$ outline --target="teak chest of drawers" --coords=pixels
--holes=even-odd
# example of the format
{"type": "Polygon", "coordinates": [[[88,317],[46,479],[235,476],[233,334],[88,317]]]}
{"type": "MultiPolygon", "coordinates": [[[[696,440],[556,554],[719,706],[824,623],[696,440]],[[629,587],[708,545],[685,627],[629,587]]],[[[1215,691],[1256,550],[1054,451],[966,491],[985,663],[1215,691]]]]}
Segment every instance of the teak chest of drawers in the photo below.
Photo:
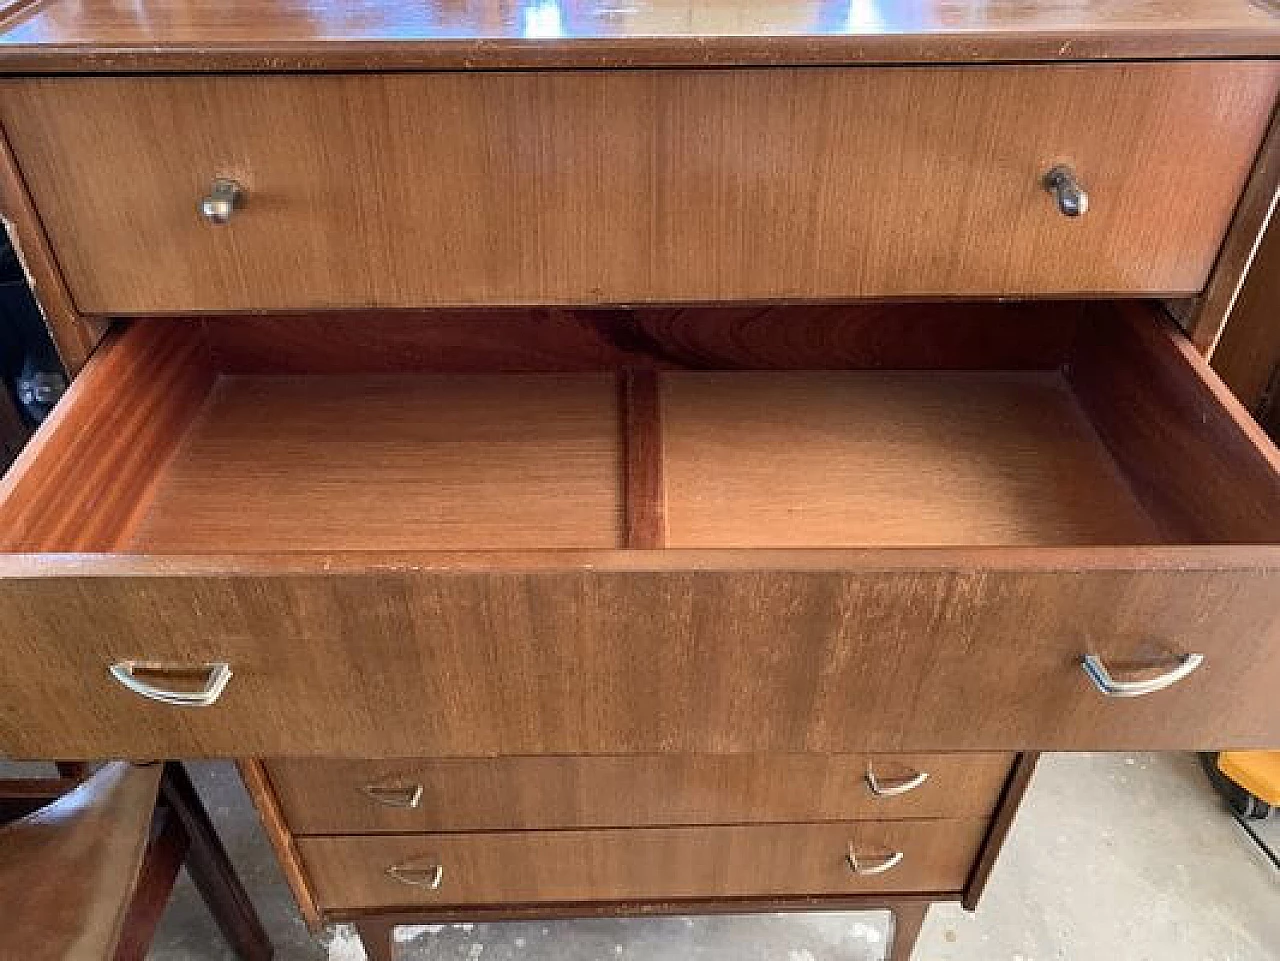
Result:
{"type": "Polygon", "coordinates": [[[1280,15],[1242,0],[1090,5],[1084,14],[1020,3],[921,6],[866,22],[827,3],[463,4],[244,2],[34,0],[0,17],[0,201],[63,357],[79,376],[0,486],[0,753],[29,758],[230,757],[240,764],[308,920],[356,920],[379,958],[395,921],[858,906],[894,908],[904,957],[930,900],[977,901],[1040,750],[1267,748],[1280,743],[1280,455],[1208,367],[1275,201],[1279,167],[1280,15]]]}

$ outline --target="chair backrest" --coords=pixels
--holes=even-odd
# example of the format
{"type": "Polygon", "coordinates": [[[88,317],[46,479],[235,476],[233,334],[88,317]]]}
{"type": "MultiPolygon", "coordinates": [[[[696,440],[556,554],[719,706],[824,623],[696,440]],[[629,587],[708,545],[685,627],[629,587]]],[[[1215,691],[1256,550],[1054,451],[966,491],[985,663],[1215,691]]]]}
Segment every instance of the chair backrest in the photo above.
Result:
{"type": "Polygon", "coordinates": [[[106,961],[113,956],[146,850],[163,770],[163,764],[137,765],[119,761],[107,765],[65,795],[33,813],[0,828],[0,915],[6,920],[0,927],[0,958],[20,958],[24,961],[106,961]]]}

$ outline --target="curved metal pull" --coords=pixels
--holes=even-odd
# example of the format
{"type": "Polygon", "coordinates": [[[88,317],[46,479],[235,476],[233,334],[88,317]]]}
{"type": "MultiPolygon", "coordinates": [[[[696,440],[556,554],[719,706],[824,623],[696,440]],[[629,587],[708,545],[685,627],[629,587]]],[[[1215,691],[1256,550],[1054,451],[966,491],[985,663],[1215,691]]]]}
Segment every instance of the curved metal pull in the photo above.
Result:
{"type": "Polygon", "coordinates": [[[210,225],[224,225],[229,222],[234,211],[243,205],[246,192],[237,181],[226,178],[217,178],[213,181],[210,193],[201,199],[198,209],[201,215],[210,225]]]}
{"type": "Polygon", "coordinates": [[[402,785],[370,784],[362,786],[361,791],[372,800],[387,807],[410,809],[418,807],[423,794],[423,785],[419,783],[402,785]]]}
{"type": "Polygon", "coordinates": [[[929,773],[921,771],[912,776],[889,782],[880,781],[876,776],[872,767],[869,762],[865,777],[866,782],[871,792],[877,796],[896,796],[906,794],[922,786],[929,778],[929,773]]]}
{"type": "Polygon", "coordinates": [[[1065,216],[1073,218],[1083,216],[1089,209],[1089,197],[1072,168],[1066,165],[1056,165],[1045,174],[1042,182],[1045,189],[1053,195],[1058,210],[1065,216]]]}
{"type": "Polygon", "coordinates": [[[847,855],[847,861],[854,874],[860,876],[872,876],[886,873],[900,864],[905,856],[905,852],[897,851],[882,857],[875,861],[867,862],[860,860],[855,852],[851,842],[847,855]]]}
{"type": "Polygon", "coordinates": [[[188,707],[205,707],[213,705],[220,697],[233,674],[228,663],[220,662],[192,665],[129,660],[115,663],[109,666],[109,674],[125,688],[147,699],[175,706],[188,707]],[[139,674],[177,679],[202,680],[198,688],[190,690],[164,688],[142,679],[139,674]]]}
{"type": "Polygon", "coordinates": [[[407,885],[426,888],[430,890],[437,890],[441,886],[443,878],[443,867],[440,863],[421,868],[404,865],[394,865],[386,869],[386,873],[395,880],[407,885]]]}
{"type": "Polygon", "coordinates": [[[1187,677],[1205,661],[1203,654],[1185,654],[1177,666],[1168,672],[1153,678],[1135,681],[1116,681],[1099,656],[1091,654],[1083,656],[1081,663],[1082,668],[1099,692],[1109,697],[1135,697],[1153,693],[1167,688],[1187,677]]]}

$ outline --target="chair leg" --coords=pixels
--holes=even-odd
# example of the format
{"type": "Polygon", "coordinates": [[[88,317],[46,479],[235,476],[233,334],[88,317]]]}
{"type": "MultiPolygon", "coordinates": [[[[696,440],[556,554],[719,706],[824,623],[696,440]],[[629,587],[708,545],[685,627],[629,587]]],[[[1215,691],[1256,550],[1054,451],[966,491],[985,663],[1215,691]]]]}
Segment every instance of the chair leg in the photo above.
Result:
{"type": "Polygon", "coordinates": [[[898,902],[890,906],[894,916],[894,929],[893,940],[885,961],[909,961],[922,927],[928,908],[928,902],[898,902]]]}
{"type": "Polygon", "coordinates": [[[394,951],[394,924],[377,920],[367,920],[354,923],[357,931],[364,946],[368,961],[393,961],[394,951]]]}
{"type": "Polygon", "coordinates": [[[168,808],[158,807],[152,827],[152,836],[147,846],[129,907],[122,926],[113,961],[145,961],[160,918],[169,900],[175,881],[184,861],[188,848],[188,838],[180,823],[168,808]]]}
{"type": "Polygon", "coordinates": [[[273,953],[273,948],[258,916],[233,867],[184,767],[179,762],[166,763],[161,794],[190,839],[186,865],[189,875],[229,944],[244,961],[268,961],[273,953]]]}

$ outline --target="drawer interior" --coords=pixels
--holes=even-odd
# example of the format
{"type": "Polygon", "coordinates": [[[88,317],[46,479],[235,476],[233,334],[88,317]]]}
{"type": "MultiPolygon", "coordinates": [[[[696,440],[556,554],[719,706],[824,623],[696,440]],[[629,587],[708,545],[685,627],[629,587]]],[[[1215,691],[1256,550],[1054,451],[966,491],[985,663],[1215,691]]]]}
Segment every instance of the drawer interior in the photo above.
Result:
{"type": "Polygon", "coordinates": [[[1278,534],[1275,453],[1153,305],[1116,303],[1004,304],[973,303],[608,310],[523,310],[137,321],[115,330],[6,481],[0,525],[8,551],[199,553],[359,550],[1051,546],[1266,542],[1278,534]]]}

